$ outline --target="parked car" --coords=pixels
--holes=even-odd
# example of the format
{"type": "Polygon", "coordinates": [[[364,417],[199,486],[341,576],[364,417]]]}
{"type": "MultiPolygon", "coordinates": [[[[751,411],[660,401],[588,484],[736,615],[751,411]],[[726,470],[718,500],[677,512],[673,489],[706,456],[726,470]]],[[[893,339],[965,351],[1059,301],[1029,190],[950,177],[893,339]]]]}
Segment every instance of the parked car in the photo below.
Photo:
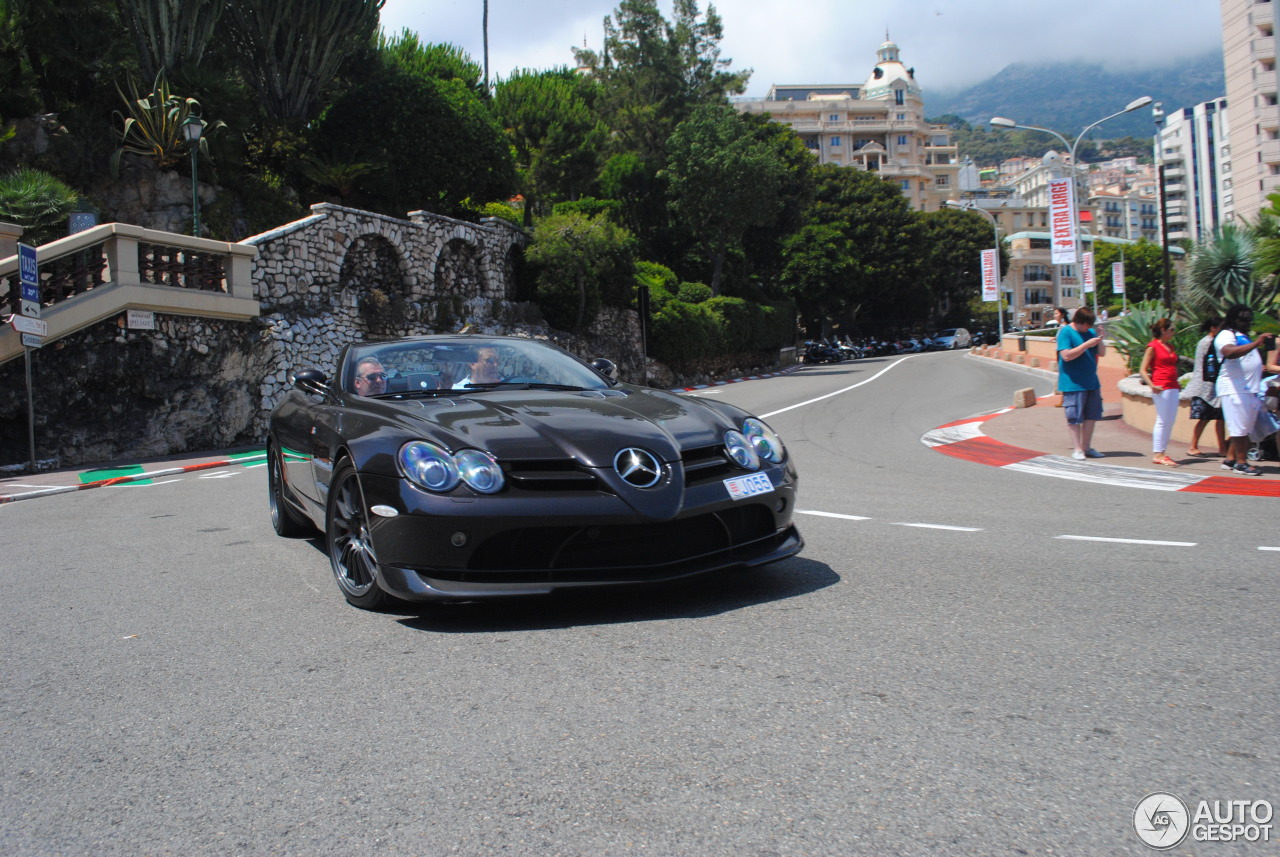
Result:
{"type": "Polygon", "coordinates": [[[783,442],[765,422],[726,402],[621,383],[607,359],[589,364],[547,343],[522,338],[449,335],[347,345],[332,376],[312,367],[292,373],[293,388],[271,413],[268,437],[268,487],[272,525],[280,536],[323,534],[338,587],[351,605],[374,610],[403,601],[458,600],[550,592],[564,588],[665,581],[728,567],[757,566],[798,554],[804,543],[792,521],[798,478],[783,442]]]}
{"type": "Polygon", "coordinates": [[[967,348],[970,344],[971,336],[965,328],[953,328],[939,331],[933,338],[936,346],[941,349],[967,348]]]}

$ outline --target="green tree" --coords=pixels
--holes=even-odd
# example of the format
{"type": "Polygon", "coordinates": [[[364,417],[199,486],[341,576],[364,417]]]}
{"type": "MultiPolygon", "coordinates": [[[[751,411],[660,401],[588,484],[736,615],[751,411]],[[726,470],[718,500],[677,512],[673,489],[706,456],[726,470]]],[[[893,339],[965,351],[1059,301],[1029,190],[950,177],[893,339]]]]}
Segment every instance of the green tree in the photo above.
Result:
{"type": "MultiPolygon", "coordinates": [[[[345,58],[374,37],[383,0],[256,0],[227,4],[223,20],[232,45],[241,57],[243,71],[259,99],[260,106],[269,118],[283,124],[303,123],[314,118],[322,105],[326,87],[332,82],[345,58]]],[[[373,133],[374,126],[369,126],[362,133],[373,133]]]]}
{"type": "Polygon", "coordinates": [[[760,141],[729,105],[715,104],[700,106],[689,119],[678,125],[670,141],[666,173],[670,189],[669,205],[680,226],[694,236],[711,260],[710,287],[714,295],[719,295],[726,253],[738,246],[747,228],[768,225],[776,219],[781,207],[779,192],[785,171],[775,149],[760,141]]]}
{"type": "Polygon", "coordinates": [[[1120,299],[1113,292],[1112,265],[1123,257],[1125,280],[1125,299],[1130,303],[1152,300],[1162,301],[1163,285],[1163,250],[1159,245],[1143,239],[1132,245],[1118,245],[1099,241],[1094,243],[1094,265],[1096,286],[1099,291],[1099,303],[1104,305],[1120,299]]]}
{"type": "MultiPolygon", "coordinates": [[[[920,279],[930,293],[934,313],[929,327],[958,326],[968,323],[970,301],[981,296],[981,252],[994,248],[995,236],[989,221],[978,213],[945,208],[935,212],[923,212],[918,214],[922,229],[920,279]]],[[[1007,254],[1001,244],[1001,272],[1008,271],[1007,254]]]]}
{"type": "Polygon", "coordinates": [[[552,203],[577,199],[595,178],[599,168],[598,153],[606,136],[606,130],[590,108],[580,89],[585,83],[568,69],[560,69],[547,72],[520,71],[496,85],[493,106],[513,151],[520,189],[525,198],[525,225],[531,225],[534,212],[541,213],[552,203]]]}
{"type": "Polygon", "coordinates": [[[629,233],[602,214],[590,217],[575,213],[551,215],[540,221],[526,255],[535,272],[538,299],[549,324],[562,329],[581,331],[594,320],[602,304],[625,305],[630,301],[635,282],[634,242],[629,233]]]}
{"type": "Polygon", "coordinates": [[[405,28],[399,35],[392,37],[380,32],[378,38],[378,53],[383,61],[409,74],[429,79],[456,80],[475,91],[478,95],[487,96],[487,92],[481,80],[481,69],[461,48],[448,44],[421,43],[417,34],[405,28]]]}
{"type": "Polygon", "coordinates": [[[828,223],[814,223],[806,225],[785,240],[783,254],[786,263],[781,276],[785,292],[795,300],[804,328],[812,338],[825,336],[828,319],[842,319],[853,314],[849,305],[852,292],[848,285],[854,274],[854,250],[851,240],[835,225],[828,223]]]}
{"type": "MultiPolygon", "coordinates": [[[[832,281],[826,305],[817,307],[824,319],[872,324],[893,330],[922,323],[929,313],[930,293],[918,276],[921,254],[921,225],[896,184],[880,178],[876,173],[822,164],[814,169],[816,181],[814,200],[808,212],[808,224],[831,226],[848,241],[849,263],[838,280],[832,281]]],[[[800,293],[795,292],[796,264],[788,257],[784,281],[802,306],[800,293]]]]}
{"type": "Polygon", "coordinates": [[[603,121],[612,131],[618,151],[632,151],[653,167],[665,162],[666,142],[677,125],[699,104],[722,99],[728,94],[743,92],[750,72],[729,72],[730,60],[720,58],[719,43],[723,36],[722,22],[711,5],[702,18],[695,0],[675,0],[670,23],[660,14],[656,0],[622,0],[614,14],[604,19],[604,48],[600,54],[584,48],[573,50],[579,66],[587,68],[601,87],[599,107],[603,121]]]}
{"type": "Polygon", "coordinates": [[[422,77],[389,65],[336,100],[311,128],[313,146],[322,152],[327,141],[359,146],[358,152],[346,155],[357,163],[381,165],[381,170],[363,175],[352,201],[388,215],[402,217],[408,211],[422,209],[451,216],[466,215],[470,207],[511,196],[516,182],[509,148],[492,113],[475,91],[457,79],[442,80],[422,77]]]}

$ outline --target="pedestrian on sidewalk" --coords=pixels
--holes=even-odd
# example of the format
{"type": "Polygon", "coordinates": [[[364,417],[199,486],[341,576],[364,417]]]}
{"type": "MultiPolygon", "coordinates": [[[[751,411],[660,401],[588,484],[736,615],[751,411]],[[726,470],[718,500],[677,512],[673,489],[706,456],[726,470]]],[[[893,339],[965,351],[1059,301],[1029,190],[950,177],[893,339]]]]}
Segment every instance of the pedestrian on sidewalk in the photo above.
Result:
{"type": "Polygon", "coordinates": [[[1222,326],[1222,317],[1212,316],[1205,319],[1201,324],[1202,337],[1196,347],[1192,376],[1186,388],[1187,393],[1191,397],[1190,416],[1195,422],[1188,454],[1201,457],[1206,454],[1199,447],[1200,439],[1205,428],[1212,422],[1216,433],[1219,455],[1226,456],[1228,449],[1220,401],[1216,394],[1214,382],[1206,381],[1203,373],[1206,356],[1222,326]]]}
{"type": "Polygon", "coordinates": [[[1074,312],[1071,323],[1058,331],[1056,341],[1059,374],[1057,388],[1063,392],[1065,414],[1074,449],[1072,455],[1073,459],[1101,458],[1105,455],[1092,447],[1092,438],[1096,424],[1102,415],[1102,402],[1101,387],[1097,371],[1098,360],[1105,355],[1104,339],[1092,327],[1096,317],[1087,308],[1081,307],[1074,312]]]}
{"type": "Polygon", "coordinates": [[[1153,452],[1153,463],[1176,468],[1177,462],[1167,455],[1167,447],[1176,418],[1181,390],[1178,379],[1177,355],[1172,346],[1175,330],[1169,318],[1159,318],[1150,327],[1153,337],[1146,347],[1139,370],[1143,383],[1151,387],[1156,416],[1152,434],[1153,452]]]}
{"type": "Polygon", "coordinates": [[[1247,305],[1235,304],[1227,310],[1222,329],[1214,340],[1214,345],[1221,358],[1221,366],[1215,389],[1220,398],[1228,437],[1228,455],[1221,467],[1241,475],[1261,475],[1261,471],[1248,463],[1249,434],[1256,420],[1261,404],[1259,394],[1263,363],[1258,349],[1264,346],[1269,349],[1274,343],[1274,334],[1263,334],[1251,340],[1250,335],[1254,312],[1247,305]]]}
{"type": "MultiPolygon", "coordinates": [[[[1056,307],[1054,311],[1054,316],[1055,326],[1060,330],[1070,323],[1070,312],[1064,307],[1056,307]]],[[[1054,406],[1058,408],[1063,407],[1063,398],[1062,391],[1055,386],[1055,401],[1054,406]]]]}

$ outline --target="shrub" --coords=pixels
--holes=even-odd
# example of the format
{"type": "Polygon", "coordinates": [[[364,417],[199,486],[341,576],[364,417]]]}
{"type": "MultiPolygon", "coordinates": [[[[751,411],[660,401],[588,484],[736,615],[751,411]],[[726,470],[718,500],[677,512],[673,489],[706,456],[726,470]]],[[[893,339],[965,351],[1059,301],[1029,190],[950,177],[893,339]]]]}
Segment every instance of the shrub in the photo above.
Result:
{"type": "Polygon", "coordinates": [[[494,202],[490,202],[481,207],[479,213],[480,217],[489,217],[500,218],[517,226],[521,225],[521,215],[516,209],[506,203],[494,202]]]}
{"type": "Polygon", "coordinates": [[[675,367],[686,367],[698,361],[720,353],[720,329],[717,318],[703,305],[671,300],[659,311],[655,312],[651,329],[651,349],[654,357],[675,367]]]}
{"type": "Polygon", "coordinates": [[[617,200],[585,197],[578,200],[555,203],[552,210],[554,215],[576,213],[588,217],[592,217],[603,214],[615,223],[621,223],[622,203],[617,200]]]}
{"type": "Polygon", "coordinates": [[[65,221],[79,200],[77,192],[52,175],[35,169],[22,168],[0,178],[0,220],[6,220],[23,227],[22,242],[35,245],[55,240],[65,234],[65,221]]]}
{"type": "Polygon", "coordinates": [[[682,301],[693,304],[699,304],[705,302],[713,296],[712,290],[708,285],[694,282],[680,283],[677,298],[682,301]]]}

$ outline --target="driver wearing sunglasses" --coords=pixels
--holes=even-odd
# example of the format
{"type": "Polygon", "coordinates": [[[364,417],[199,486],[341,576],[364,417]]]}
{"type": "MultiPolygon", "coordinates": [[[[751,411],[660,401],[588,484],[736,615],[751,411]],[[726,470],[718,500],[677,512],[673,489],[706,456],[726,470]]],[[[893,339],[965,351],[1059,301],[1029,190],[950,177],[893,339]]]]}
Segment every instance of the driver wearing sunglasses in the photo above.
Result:
{"type": "Polygon", "coordinates": [[[378,395],[386,392],[386,381],[387,375],[380,361],[376,358],[369,357],[361,359],[357,365],[354,386],[358,396],[369,396],[378,395]]]}

